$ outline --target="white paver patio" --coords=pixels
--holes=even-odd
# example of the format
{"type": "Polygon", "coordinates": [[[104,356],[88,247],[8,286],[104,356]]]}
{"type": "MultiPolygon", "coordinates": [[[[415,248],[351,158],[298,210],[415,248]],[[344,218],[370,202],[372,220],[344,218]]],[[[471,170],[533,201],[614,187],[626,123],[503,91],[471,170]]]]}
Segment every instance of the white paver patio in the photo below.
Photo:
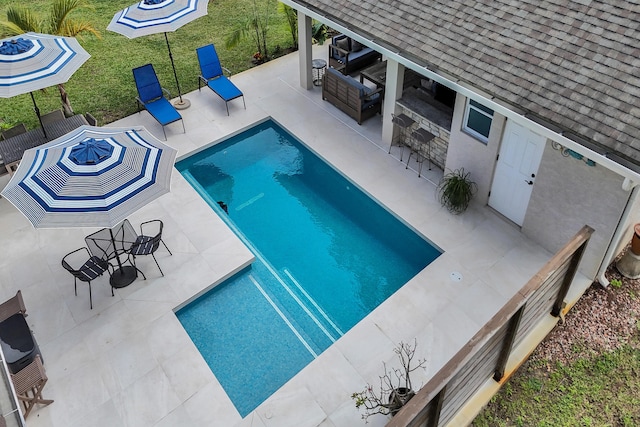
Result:
{"type": "MultiPolygon", "coordinates": [[[[393,348],[401,341],[417,339],[419,356],[428,358],[428,369],[414,376],[414,386],[426,382],[552,255],[523,236],[517,228],[486,207],[473,207],[460,216],[452,216],[435,199],[435,185],[443,171],[424,168],[420,179],[380,142],[381,121],[378,116],[360,125],[321,99],[319,86],[308,91],[299,87],[298,54],[291,54],[232,77],[245,94],[247,108],[243,109],[241,101],[230,102],[228,117],[223,102],[208,89],[185,94],[192,106],[183,112],[186,134],[179,123],[167,126],[168,143],[183,156],[271,116],[363,189],[445,252],[243,420],[175,317],[174,310],[253,261],[251,254],[177,171],[172,176],[172,191],[128,218],[135,225],[155,217],[165,221],[164,238],[174,256],[161,249],[156,254],[166,276],[162,277],[150,256],[138,261],[148,280],[139,279],[112,297],[106,276],[93,282],[93,310],[89,310],[88,287],[80,282],[77,297],[73,293],[73,277],[60,266],[63,255],[84,244],[84,237],[96,229],[37,230],[5,199],[0,199],[0,302],[22,290],[28,313],[28,322],[40,345],[49,379],[43,394],[56,402],[33,411],[26,422],[30,426],[64,427],[109,426],[255,426],[336,427],[364,425],[349,395],[369,382],[376,384],[384,361],[394,364],[393,348]],[[461,273],[462,281],[452,280],[451,272],[461,273]]],[[[142,125],[162,139],[162,129],[145,111],[123,119],[108,126],[142,125]]],[[[384,426],[384,416],[370,417],[371,426],[384,426]]],[[[326,58],[326,46],[315,46],[315,57],[326,58]]],[[[0,188],[8,182],[7,175],[0,177],[0,188]]]]}

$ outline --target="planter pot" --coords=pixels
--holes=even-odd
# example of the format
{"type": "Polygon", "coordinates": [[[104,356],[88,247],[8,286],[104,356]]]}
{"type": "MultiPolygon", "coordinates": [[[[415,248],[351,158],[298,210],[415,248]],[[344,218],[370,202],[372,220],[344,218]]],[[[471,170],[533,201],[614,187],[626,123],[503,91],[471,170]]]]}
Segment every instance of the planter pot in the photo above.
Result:
{"type": "Polygon", "coordinates": [[[631,250],[634,254],[639,255],[640,255],[640,224],[636,224],[634,227],[634,233],[631,244],[631,250]]]}
{"type": "Polygon", "coordinates": [[[389,411],[392,416],[396,414],[415,394],[412,390],[404,387],[400,387],[395,389],[390,393],[389,398],[389,411]]]}

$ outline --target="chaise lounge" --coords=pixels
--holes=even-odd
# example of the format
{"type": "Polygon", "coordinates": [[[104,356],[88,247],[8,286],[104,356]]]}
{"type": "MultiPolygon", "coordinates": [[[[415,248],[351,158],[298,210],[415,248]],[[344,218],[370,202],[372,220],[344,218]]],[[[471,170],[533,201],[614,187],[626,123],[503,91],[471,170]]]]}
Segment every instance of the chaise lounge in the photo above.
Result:
{"type": "Polygon", "coordinates": [[[219,58],[213,44],[209,44],[196,49],[197,56],[201,73],[198,79],[198,88],[200,91],[202,83],[207,86],[223,100],[225,101],[227,115],[229,115],[229,109],[228,104],[231,100],[242,97],[245,110],[246,108],[243,92],[236,86],[231,81],[228,77],[224,75],[223,70],[230,74],[229,70],[221,66],[219,58]]]}
{"type": "Polygon", "coordinates": [[[136,98],[139,113],[140,111],[140,105],[144,106],[149,113],[162,127],[164,136],[166,141],[165,126],[176,121],[181,120],[185,133],[184,123],[181,116],[165,96],[168,92],[166,89],[162,88],[160,84],[152,64],[148,64],[133,69],[133,74],[138,94],[136,98]]]}

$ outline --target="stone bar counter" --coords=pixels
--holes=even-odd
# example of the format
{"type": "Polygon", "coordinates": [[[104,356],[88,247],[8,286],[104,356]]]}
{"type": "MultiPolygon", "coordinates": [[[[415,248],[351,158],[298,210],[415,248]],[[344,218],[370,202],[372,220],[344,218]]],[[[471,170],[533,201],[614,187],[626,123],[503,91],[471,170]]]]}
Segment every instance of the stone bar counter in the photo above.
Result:
{"type": "Polygon", "coordinates": [[[421,87],[411,87],[404,90],[402,97],[396,101],[397,106],[400,107],[399,113],[403,113],[415,120],[419,127],[423,127],[431,133],[436,136],[431,142],[431,159],[434,164],[443,169],[446,161],[446,155],[450,137],[450,133],[453,114],[453,109],[436,98],[431,90],[421,87]]]}

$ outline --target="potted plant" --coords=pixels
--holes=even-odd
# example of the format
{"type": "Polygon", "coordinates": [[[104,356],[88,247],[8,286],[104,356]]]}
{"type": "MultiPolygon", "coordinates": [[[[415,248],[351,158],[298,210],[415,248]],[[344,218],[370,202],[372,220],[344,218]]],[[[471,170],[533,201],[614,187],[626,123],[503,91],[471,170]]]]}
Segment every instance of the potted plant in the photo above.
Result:
{"type": "Polygon", "coordinates": [[[444,206],[453,214],[459,214],[465,211],[477,189],[477,184],[470,179],[470,172],[466,172],[463,167],[450,172],[444,175],[437,188],[437,194],[440,202],[444,206]]]}
{"type": "Polygon", "coordinates": [[[395,415],[415,394],[412,388],[410,373],[419,368],[426,369],[426,359],[419,359],[416,366],[412,366],[412,361],[415,356],[415,350],[417,346],[417,341],[412,345],[408,343],[401,342],[394,350],[401,364],[401,368],[396,368],[388,369],[383,361],[384,373],[380,377],[380,391],[376,392],[372,385],[368,384],[362,391],[353,393],[351,397],[355,402],[356,408],[364,410],[362,417],[366,423],[369,416],[377,414],[388,415],[395,415]]]}

